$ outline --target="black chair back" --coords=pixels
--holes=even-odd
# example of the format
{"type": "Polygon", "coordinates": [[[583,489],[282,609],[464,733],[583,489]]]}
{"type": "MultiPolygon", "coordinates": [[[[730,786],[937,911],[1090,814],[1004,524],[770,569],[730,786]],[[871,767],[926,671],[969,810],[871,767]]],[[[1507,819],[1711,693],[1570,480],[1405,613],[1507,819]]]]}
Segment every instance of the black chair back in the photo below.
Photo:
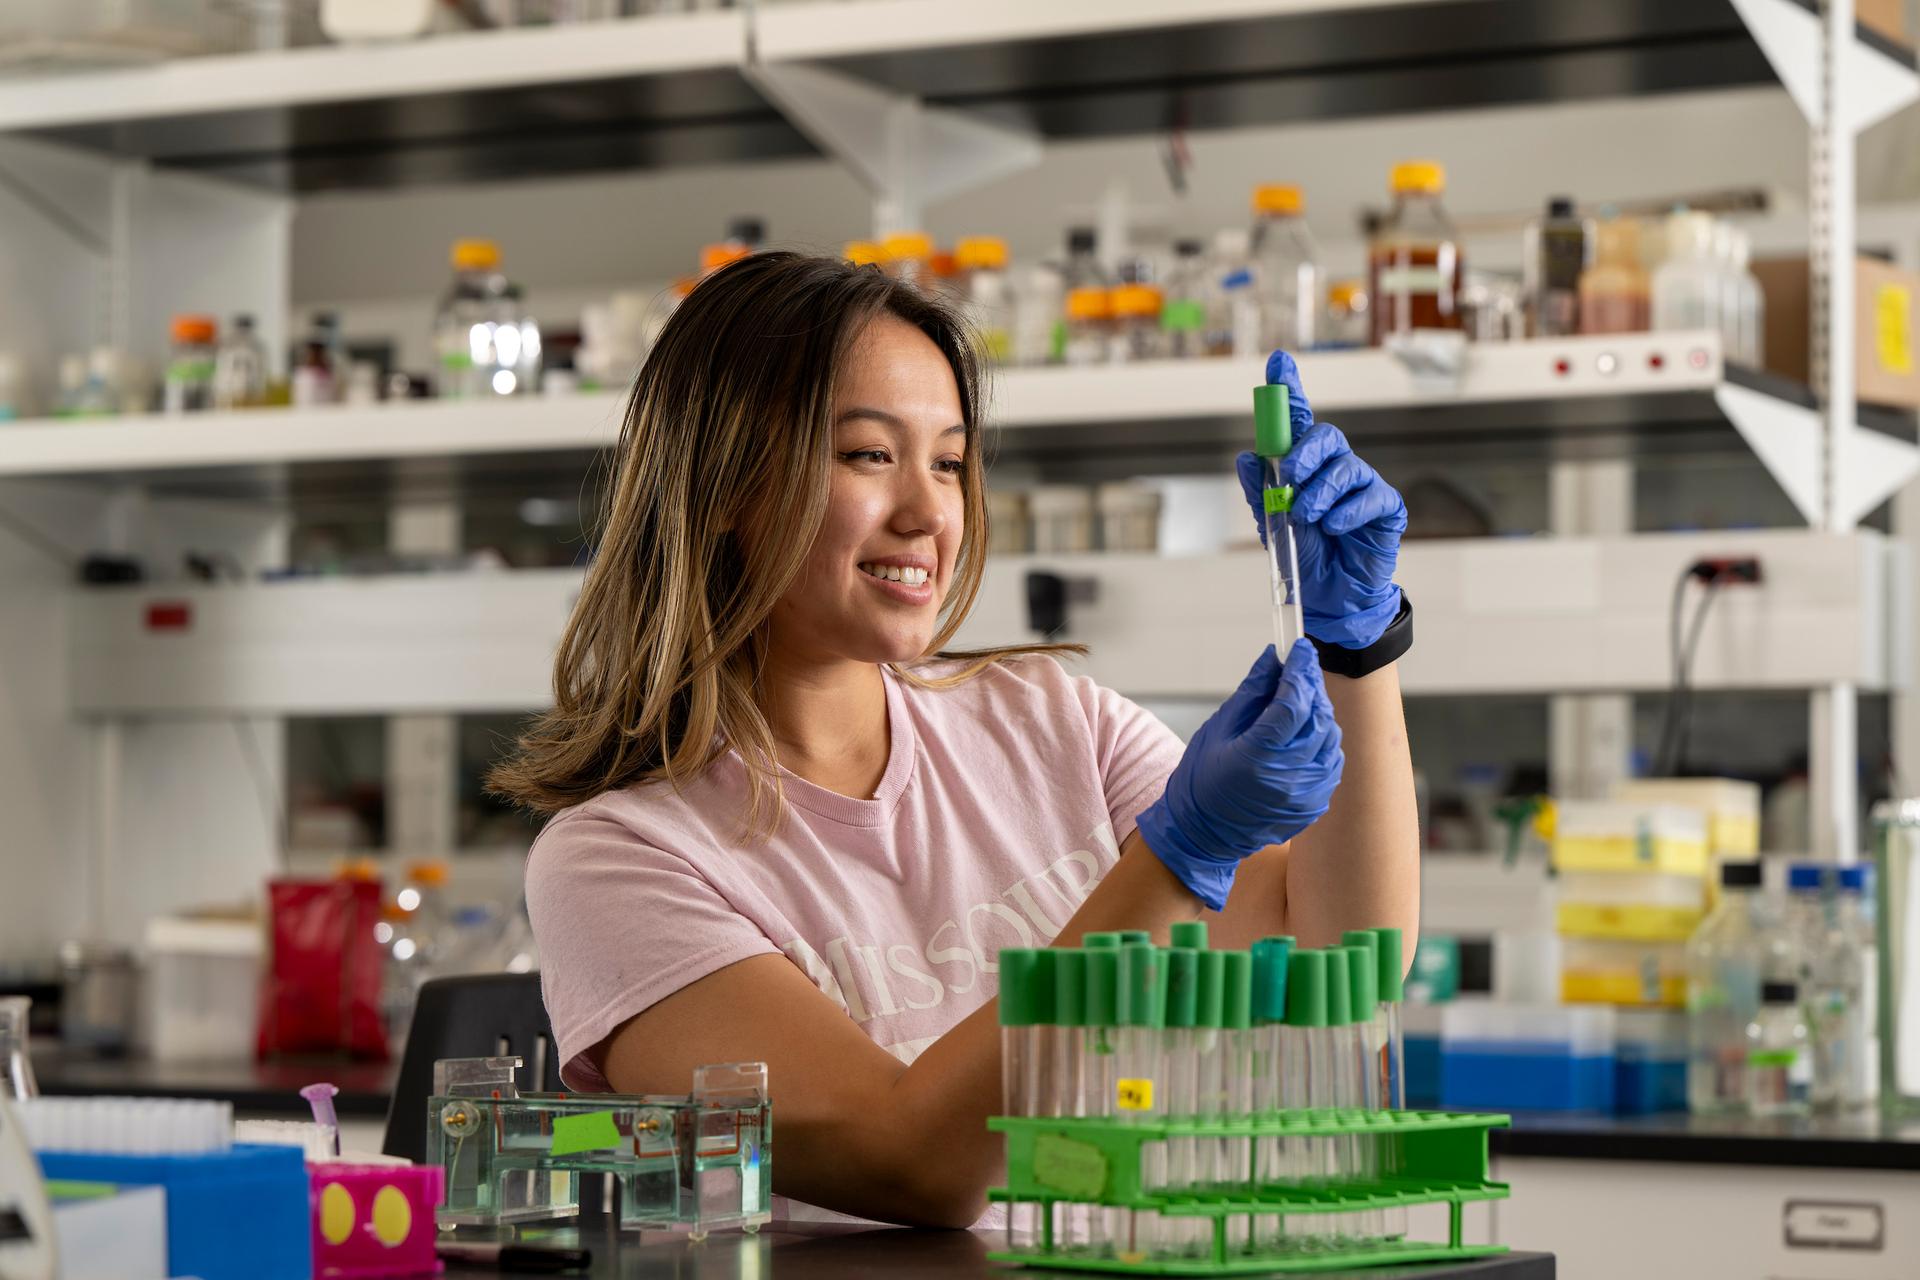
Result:
{"type": "Polygon", "coordinates": [[[524,1091],[561,1090],[558,1061],[537,974],[482,974],[428,980],[420,989],[386,1121],[383,1152],[418,1162],[425,1161],[427,1128],[426,1101],[431,1094],[434,1062],[444,1058],[519,1055],[523,1061],[515,1082],[524,1091]]]}

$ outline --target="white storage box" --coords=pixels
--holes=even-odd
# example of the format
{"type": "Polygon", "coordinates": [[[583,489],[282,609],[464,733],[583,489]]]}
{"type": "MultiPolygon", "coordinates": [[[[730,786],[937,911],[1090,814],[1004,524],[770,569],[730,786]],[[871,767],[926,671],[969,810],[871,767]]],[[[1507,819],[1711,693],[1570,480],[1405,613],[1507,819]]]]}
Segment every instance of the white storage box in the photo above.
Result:
{"type": "Polygon", "coordinates": [[[262,925],[256,922],[160,917],[150,922],[146,933],[148,1038],[150,1054],[158,1061],[250,1059],[254,1052],[259,987],[265,947],[262,925]]]}
{"type": "Polygon", "coordinates": [[[1707,820],[1704,811],[1683,806],[1601,801],[1562,801],[1555,808],[1552,864],[1558,871],[1607,872],[1643,872],[1703,876],[1708,869],[1707,820]]]}
{"type": "Polygon", "coordinates": [[[1761,811],[1761,788],[1755,783],[1723,778],[1683,778],[1679,779],[1634,779],[1615,784],[1613,799],[1636,804],[1680,805],[1701,810],[1707,815],[1709,852],[1717,859],[1757,857],[1761,811]]]}

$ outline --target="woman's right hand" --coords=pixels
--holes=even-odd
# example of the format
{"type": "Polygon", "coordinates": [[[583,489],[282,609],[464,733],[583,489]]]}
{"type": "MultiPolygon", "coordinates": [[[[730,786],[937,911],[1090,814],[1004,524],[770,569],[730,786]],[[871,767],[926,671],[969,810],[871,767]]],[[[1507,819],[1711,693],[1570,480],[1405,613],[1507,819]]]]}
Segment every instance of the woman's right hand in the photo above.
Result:
{"type": "Polygon", "coordinates": [[[1340,737],[1312,643],[1297,640],[1282,667],[1271,645],[1264,650],[1238,688],[1193,736],[1162,797],[1141,814],[1138,825],[1149,847],[1167,868],[1213,911],[1223,910],[1239,861],[1269,846],[1286,842],[1326,813],[1344,763],[1340,737]]]}

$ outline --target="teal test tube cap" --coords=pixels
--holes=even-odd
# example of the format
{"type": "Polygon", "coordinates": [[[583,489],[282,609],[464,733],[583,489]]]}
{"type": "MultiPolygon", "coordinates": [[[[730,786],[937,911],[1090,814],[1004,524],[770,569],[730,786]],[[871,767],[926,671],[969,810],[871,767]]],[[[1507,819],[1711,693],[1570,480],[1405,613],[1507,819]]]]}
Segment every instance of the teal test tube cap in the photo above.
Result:
{"type": "Polygon", "coordinates": [[[1255,1023],[1272,1024],[1284,1023],[1286,1012],[1288,962],[1294,947],[1294,939],[1290,937],[1268,937],[1255,942],[1252,948],[1254,971],[1253,987],[1254,1019],[1255,1023]]]}

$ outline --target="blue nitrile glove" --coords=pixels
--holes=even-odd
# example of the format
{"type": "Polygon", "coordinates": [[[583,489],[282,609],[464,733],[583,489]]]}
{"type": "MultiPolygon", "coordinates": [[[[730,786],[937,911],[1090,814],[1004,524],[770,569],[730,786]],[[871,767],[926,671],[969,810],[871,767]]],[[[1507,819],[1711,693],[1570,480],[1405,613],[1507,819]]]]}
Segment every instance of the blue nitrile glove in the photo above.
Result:
{"type": "MultiPolygon", "coordinates": [[[[1282,464],[1283,476],[1295,491],[1291,515],[1298,547],[1301,601],[1307,633],[1321,642],[1358,650],[1379,640],[1400,609],[1401,592],[1392,581],[1401,537],[1407,527],[1407,510],[1401,495],[1353,452],[1342,432],[1331,425],[1315,422],[1292,356],[1276,350],[1268,361],[1267,381],[1287,386],[1293,445],[1282,464]]],[[[1247,451],[1236,458],[1237,473],[1264,543],[1265,531],[1261,459],[1247,451]]]]}
{"type": "Polygon", "coordinates": [[[1271,644],[1265,648],[1239,687],[1194,735],[1160,798],[1139,816],[1138,827],[1152,852],[1211,910],[1223,910],[1239,862],[1269,845],[1285,842],[1325,814],[1344,767],[1341,734],[1325,690],[1317,654],[1308,640],[1294,644],[1283,669],[1271,644]]]}

